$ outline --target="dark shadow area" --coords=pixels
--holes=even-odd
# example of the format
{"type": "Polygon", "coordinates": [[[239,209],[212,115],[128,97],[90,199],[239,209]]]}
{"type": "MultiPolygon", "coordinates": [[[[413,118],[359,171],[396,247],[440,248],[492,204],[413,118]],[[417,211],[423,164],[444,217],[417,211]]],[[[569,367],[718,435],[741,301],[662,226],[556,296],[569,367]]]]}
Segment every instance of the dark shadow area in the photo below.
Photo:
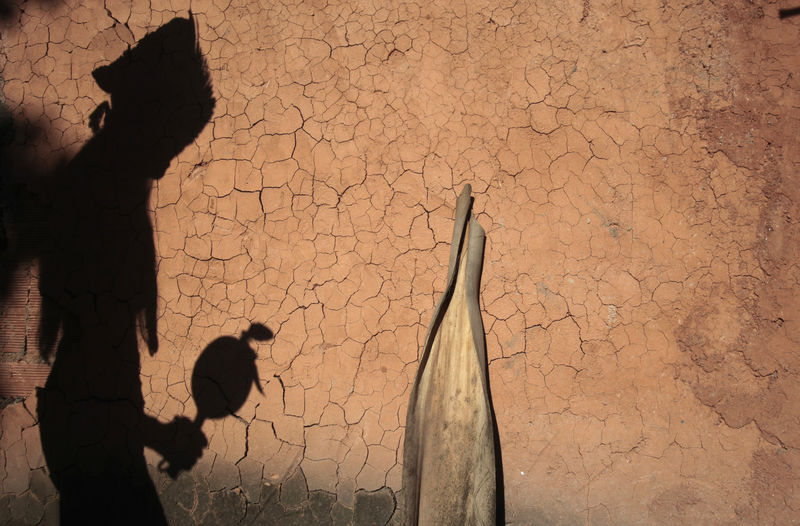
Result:
{"type": "Polygon", "coordinates": [[[793,8],[779,9],[779,18],[781,19],[788,18],[794,16],[800,15],[800,7],[795,7],[793,8]]]}
{"type": "Polygon", "coordinates": [[[0,22],[8,22],[19,17],[20,13],[24,11],[26,5],[33,3],[38,3],[43,4],[46,6],[57,3],[60,0],[0,0],[0,22]]]}
{"type": "MultiPolygon", "coordinates": [[[[172,466],[190,467],[199,457],[207,441],[195,424],[182,416],[166,425],[145,414],[140,375],[139,339],[153,355],[158,351],[157,320],[156,258],[153,231],[147,209],[152,183],[164,175],[172,159],[197,137],[212,116],[214,104],[207,67],[198,47],[194,19],[175,18],[146,37],[111,64],[92,71],[95,81],[111,98],[94,110],[89,123],[95,134],[75,156],[50,175],[0,181],[3,193],[6,252],[3,257],[0,293],[6,293],[13,268],[31,259],[38,260],[38,286],[43,300],[37,340],[41,356],[53,362],[45,387],[38,390],[38,413],[43,451],[51,478],[59,492],[61,524],[167,524],[146,464],[143,449],[146,445],[161,453],[172,466]]],[[[15,166],[11,172],[36,168],[15,166]]]]}
{"type": "Polygon", "coordinates": [[[496,525],[502,525],[506,524],[505,502],[505,493],[502,454],[501,444],[500,442],[498,426],[491,394],[490,382],[487,376],[487,387],[490,411],[493,427],[493,437],[495,452],[496,495],[496,525]]]}
{"type": "Polygon", "coordinates": [[[42,123],[25,121],[12,114],[8,107],[0,99],[0,299],[5,300],[11,291],[11,280],[15,270],[35,257],[36,252],[41,249],[43,234],[42,216],[46,211],[40,201],[32,192],[26,182],[41,177],[41,169],[30,164],[30,159],[26,159],[19,151],[29,144],[43,140],[46,136],[45,127],[42,123]]]}

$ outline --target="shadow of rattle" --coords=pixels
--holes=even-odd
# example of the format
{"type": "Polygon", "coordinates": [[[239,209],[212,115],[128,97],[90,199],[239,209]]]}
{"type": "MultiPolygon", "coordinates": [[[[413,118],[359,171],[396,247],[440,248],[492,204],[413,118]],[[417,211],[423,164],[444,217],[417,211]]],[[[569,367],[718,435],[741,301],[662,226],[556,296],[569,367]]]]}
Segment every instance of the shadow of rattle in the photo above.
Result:
{"type": "Polygon", "coordinates": [[[241,408],[248,397],[253,384],[263,394],[260,384],[255,360],[257,355],[250,345],[251,340],[266,341],[273,338],[273,332],[262,324],[254,323],[238,338],[227,336],[218,338],[208,345],[198,358],[193,371],[191,383],[192,392],[198,411],[194,421],[180,416],[175,418],[176,434],[169,450],[160,452],[164,457],[159,464],[159,469],[175,479],[181,471],[189,470],[194,465],[207,444],[207,439],[200,430],[205,419],[217,419],[234,414],[241,408]]]}

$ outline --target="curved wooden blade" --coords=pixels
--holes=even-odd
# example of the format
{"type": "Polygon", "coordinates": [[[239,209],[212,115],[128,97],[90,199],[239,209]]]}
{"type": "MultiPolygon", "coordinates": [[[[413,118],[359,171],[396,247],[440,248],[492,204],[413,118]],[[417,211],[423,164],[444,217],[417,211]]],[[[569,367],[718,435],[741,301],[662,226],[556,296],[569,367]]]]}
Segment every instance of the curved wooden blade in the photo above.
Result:
{"type": "Polygon", "coordinates": [[[496,524],[496,485],[494,433],[488,386],[484,329],[480,313],[478,290],[482,266],[485,233],[471,212],[471,188],[467,184],[458,200],[446,289],[435,310],[428,332],[408,407],[404,451],[404,468],[403,479],[406,496],[406,520],[409,525],[483,525],[496,524]]]}

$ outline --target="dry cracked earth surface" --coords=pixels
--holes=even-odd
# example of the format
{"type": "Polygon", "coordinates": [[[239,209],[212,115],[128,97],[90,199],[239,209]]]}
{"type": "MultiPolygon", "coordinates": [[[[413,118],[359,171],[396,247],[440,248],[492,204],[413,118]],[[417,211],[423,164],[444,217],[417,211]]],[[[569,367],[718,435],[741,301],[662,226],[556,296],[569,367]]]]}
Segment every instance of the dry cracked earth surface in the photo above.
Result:
{"type": "MultiPolygon", "coordinates": [[[[502,455],[506,523],[523,525],[793,524],[800,520],[800,225],[800,75],[800,17],[778,15],[785,3],[756,0],[650,0],[535,2],[193,0],[0,2],[4,169],[15,174],[3,191],[49,180],[84,148],[99,127],[97,109],[110,98],[92,74],[171,20],[193,12],[216,103],[208,123],[150,184],[145,203],[154,242],[157,352],[139,337],[143,413],[165,424],[197,413],[191,385],[193,366],[205,347],[221,336],[237,337],[255,322],[270,328],[275,338],[252,342],[262,393],[254,388],[236,414],[201,424],[208,443],[195,466],[173,480],[157,468],[162,456],[145,448],[149,471],[170,524],[402,524],[402,443],[407,401],[433,305],[444,288],[455,198],[466,183],[473,185],[476,216],[488,233],[480,300],[487,337],[491,387],[502,455]]],[[[57,524],[58,496],[42,451],[36,395],[5,401],[0,440],[0,523],[57,524]]],[[[13,267],[4,302],[27,304],[23,343],[3,349],[2,363],[45,363],[37,344],[38,260],[33,256],[13,267]]],[[[14,246],[13,211],[4,210],[4,251],[14,246]]]]}

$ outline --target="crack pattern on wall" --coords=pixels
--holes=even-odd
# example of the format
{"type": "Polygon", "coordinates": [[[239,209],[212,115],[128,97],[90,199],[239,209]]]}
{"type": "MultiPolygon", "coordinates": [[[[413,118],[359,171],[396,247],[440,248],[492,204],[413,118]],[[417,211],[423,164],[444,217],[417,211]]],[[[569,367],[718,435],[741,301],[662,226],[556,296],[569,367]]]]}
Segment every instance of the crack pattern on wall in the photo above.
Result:
{"type": "MultiPolygon", "coordinates": [[[[172,482],[155,469],[161,457],[147,455],[169,519],[213,523],[219,514],[245,522],[277,516],[339,524],[398,524],[406,405],[427,323],[445,281],[455,195],[466,182],[473,186],[476,216],[488,233],[481,294],[493,398],[502,448],[508,522],[555,524],[785,523],[800,512],[796,472],[800,465],[798,326],[798,259],[800,91],[797,75],[798,20],[779,19],[775,3],[645,2],[382,2],[187,0],[76,2],[27,2],[1,21],[0,62],[3,100],[17,121],[13,145],[20,165],[39,167],[29,178],[43,177],[91,138],[90,115],[106,98],[90,74],[146,35],[192,7],[217,100],[212,120],[155,184],[148,205],[156,235],[159,353],[142,353],[141,375],[147,412],[164,422],[197,412],[190,391],[192,366],[206,344],[260,322],[276,333],[273,341],[254,343],[264,395],[255,391],[235,416],[203,423],[209,446],[195,469],[172,482]]],[[[54,520],[54,491],[44,470],[33,397],[3,409],[0,442],[0,518],[32,524],[54,520]]]]}

